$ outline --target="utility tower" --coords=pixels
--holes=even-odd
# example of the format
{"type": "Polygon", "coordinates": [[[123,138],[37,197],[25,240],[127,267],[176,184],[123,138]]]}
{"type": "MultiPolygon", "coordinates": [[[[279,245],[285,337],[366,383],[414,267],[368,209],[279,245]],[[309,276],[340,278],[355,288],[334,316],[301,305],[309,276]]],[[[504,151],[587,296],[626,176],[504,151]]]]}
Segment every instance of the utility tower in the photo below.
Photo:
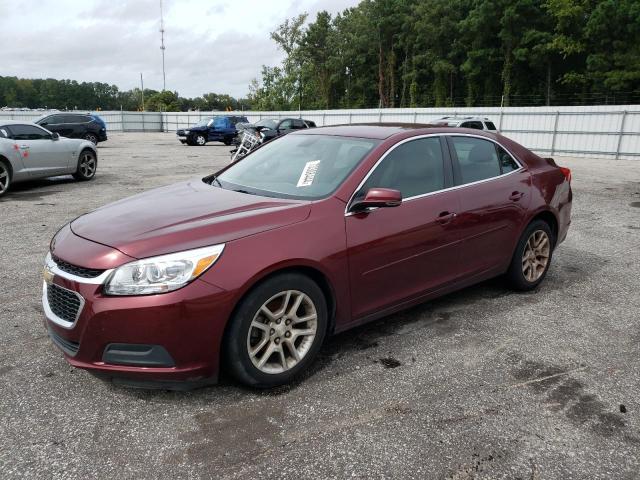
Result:
{"type": "Polygon", "coordinates": [[[162,52],[162,61],[163,83],[163,91],[166,90],[166,85],[165,62],[165,54],[164,35],[165,29],[164,31],[163,8],[163,0],[160,0],[160,11],[161,17],[160,26],[161,40],[161,44],[160,48],[162,52]]]}

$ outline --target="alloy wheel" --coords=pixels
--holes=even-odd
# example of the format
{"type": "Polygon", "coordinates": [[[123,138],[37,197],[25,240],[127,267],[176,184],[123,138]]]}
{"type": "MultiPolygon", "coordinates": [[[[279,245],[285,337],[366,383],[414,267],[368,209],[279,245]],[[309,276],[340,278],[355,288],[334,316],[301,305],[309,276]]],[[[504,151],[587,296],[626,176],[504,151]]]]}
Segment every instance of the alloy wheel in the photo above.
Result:
{"type": "Polygon", "coordinates": [[[79,171],[83,178],[89,179],[94,176],[96,169],[96,162],[95,158],[92,154],[88,153],[83,153],[80,160],[79,167],[79,171]]]}
{"type": "Polygon", "coordinates": [[[92,134],[87,134],[85,137],[85,139],[91,142],[95,145],[96,145],[98,141],[96,136],[92,134]]]}
{"type": "Polygon", "coordinates": [[[296,366],[307,354],[313,345],[318,325],[318,316],[316,308],[310,297],[304,293],[296,290],[287,290],[274,295],[263,304],[253,318],[247,336],[247,350],[252,363],[261,372],[272,374],[282,373],[296,366]]]}
{"type": "Polygon", "coordinates": [[[538,280],[544,273],[549,262],[550,252],[550,239],[546,232],[542,230],[536,230],[530,236],[525,245],[522,260],[522,270],[524,277],[527,281],[532,283],[538,280]]]}
{"type": "Polygon", "coordinates": [[[196,137],[196,143],[200,146],[201,146],[205,145],[206,141],[204,137],[199,135],[199,136],[196,137]]]}
{"type": "Polygon", "coordinates": [[[0,195],[2,195],[8,190],[10,181],[10,177],[8,169],[7,169],[3,163],[0,163],[0,195]]]}

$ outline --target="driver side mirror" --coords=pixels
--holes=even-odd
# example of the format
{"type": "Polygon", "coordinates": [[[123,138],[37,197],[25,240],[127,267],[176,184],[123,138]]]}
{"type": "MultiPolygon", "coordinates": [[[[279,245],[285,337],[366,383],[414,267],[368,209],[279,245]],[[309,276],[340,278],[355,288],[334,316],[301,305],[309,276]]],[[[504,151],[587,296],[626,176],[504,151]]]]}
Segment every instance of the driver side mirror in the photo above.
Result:
{"type": "Polygon", "coordinates": [[[400,206],[402,202],[402,195],[400,191],[386,188],[370,188],[361,200],[357,201],[352,204],[351,211],[360,212],[372,208],[383,208],[400,206]]]}
{"type": "Polygon", "coordinates": [[[58,133],[57,132],[53,132],[51,135],[51,140],[53,141],[55,141],[59,140],[60,137],[58,133]]]}

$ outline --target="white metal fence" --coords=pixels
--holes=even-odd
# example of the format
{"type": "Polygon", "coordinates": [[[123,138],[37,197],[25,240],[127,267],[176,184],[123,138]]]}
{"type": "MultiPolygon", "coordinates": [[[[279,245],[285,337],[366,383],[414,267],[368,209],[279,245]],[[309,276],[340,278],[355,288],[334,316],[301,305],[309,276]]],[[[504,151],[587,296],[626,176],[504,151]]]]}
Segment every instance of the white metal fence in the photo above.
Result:
{"type": "MultiPolygon", "coordinates": [[[[388,122],[426,123],[443,116],[462,115],[467,116],[476,115],[490,118],[502,133],[534,151],[544,155],[597,157],[617,159],[640,159],[640,105],[606,106],[565,107],[453,108],[372,109],[349,110],[258,112],[132,112],[110,111],[95,112],[105,120],[109,131],[124,132],[131,131],[170,132],[190,126],[205,118],[224,115],[245,115],[251,122],[267,117],[301,117],[315,122],[318,126],[355,123],[388,122]]],[[[0,119],[12,119],[31,120],[42,113],[15,111],[11,112],[0,112],[0,119]]]]}

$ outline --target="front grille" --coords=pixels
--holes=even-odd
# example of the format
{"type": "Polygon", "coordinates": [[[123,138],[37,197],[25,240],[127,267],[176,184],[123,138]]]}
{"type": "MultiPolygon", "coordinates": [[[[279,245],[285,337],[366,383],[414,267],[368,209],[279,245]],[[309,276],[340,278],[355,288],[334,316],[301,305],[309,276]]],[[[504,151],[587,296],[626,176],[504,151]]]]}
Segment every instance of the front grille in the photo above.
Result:
{"type": "Polygon", "coordinates": [[[49,333],[50,337],[55,344],[62,350],[66,353],[71,356],[75,356],[79,349],[79,343],[68,340],[62,337],[50,328],[48,328],[49,333]]]}
{"type": "Polygon", "coordinates": [[[93,278],[97,277],[102,274],[104,270],[95,269],[91,269],[74,265],[64,261],[54,256],[53,259],[59,269],[65,272],[79,277],[86,278],[93,278]]]}
{"type": "Polygon", "coordinates": [[[75,322],[79,312],[82,303],[80,298],[76,293],[53,284],[47,286],[47,299],[50,309],[56,316],[65,321],[71,323],[75,322]]]}

